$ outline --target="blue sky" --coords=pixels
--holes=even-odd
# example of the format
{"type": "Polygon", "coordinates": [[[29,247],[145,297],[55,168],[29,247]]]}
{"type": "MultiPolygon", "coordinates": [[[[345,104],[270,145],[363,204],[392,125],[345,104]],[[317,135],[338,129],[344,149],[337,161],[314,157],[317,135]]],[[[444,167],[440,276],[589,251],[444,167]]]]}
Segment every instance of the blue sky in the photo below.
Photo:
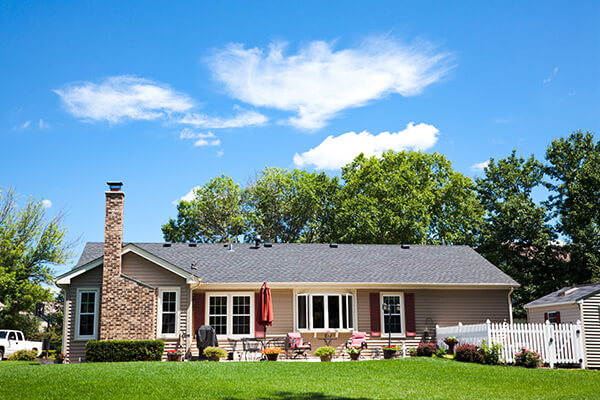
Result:
{"type": "MultiPolygon", "coordinates": [[[[119,179],[125,183],[125,241],[161,241],[160,226],[177,213],[173,202],[216,175],[227,174],[243,185],[265,166],[339,172],[338,167],[360,150],[374,155],[388,148],[443,152],[457,169],[471,176],[482,174],[475,166],[491,158],[506,157],[513,148],[526,155],[533,153],[542,156],[549,141],[579,128],[599,132],[600,112],[600,2],[568,2],[329,2],[142,2],[124,6],[122,2],[0,2],[0,187],[14,187],[21,196],[45,200],[50,215],[64,209],[70,238],[82,240],[75,251],[80,252],[85,241],[103,241],[105,181],[119,179]]],[[[56,272],[70,268],[75,260],[56,272]]]]}

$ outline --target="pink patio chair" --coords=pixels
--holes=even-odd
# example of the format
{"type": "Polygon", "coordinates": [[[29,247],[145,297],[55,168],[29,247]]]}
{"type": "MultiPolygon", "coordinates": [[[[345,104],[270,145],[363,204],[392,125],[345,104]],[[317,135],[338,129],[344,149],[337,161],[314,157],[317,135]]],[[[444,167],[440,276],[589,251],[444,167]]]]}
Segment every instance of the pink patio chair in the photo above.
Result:
{"type": "Polygon", "coordinates": [[[306,359],[308,356],[307,351],[311,350],[311,343],[304,344],[301,334],[296,332],[287,334],[287,343],[286,350],[290,350],[294,353],[292,358],[295,359],[299,356],[304,356],[306,359]]]}
{"type": "Polygon", "coordinates": [[[362,350],[367,348],[367,336],[366,332],[354,332],[353,331],[352,336],[348,342],[346,344],[346,348],[359,348],[362,350]]]}

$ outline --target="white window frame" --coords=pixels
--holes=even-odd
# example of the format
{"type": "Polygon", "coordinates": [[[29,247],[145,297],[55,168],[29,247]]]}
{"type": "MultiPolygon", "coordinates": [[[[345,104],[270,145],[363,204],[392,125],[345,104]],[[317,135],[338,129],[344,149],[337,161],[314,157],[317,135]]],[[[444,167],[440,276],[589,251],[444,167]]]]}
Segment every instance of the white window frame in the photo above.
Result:
{"type": "Polygon", "coordinates": [[[218,339],[232,338],[237,339],[255,336],[255,303],[254,305],[255,296],[255,292],[209,292],[205,294],[207,298],[206,300],[205,309],[206,323],[210,324],[210,297],[227,297],[226,326],[227,334],[216,335],[218,339]],[[233,334],[233,296],[246,296],[250,298],[250,319],[249,323],[250,332],[247,334],[233,334]]]}
{"type": "Polygon", "coordinates": [[[351,332],[357,330],[357,297],[355,291],[324,290],[294,290],[294,330],[300,332],[351,332]],[[348,295],[352,295],[352,316],[353,328],[343,328],[342,301],[339,302],[340,328],[328,328],[329,316],[328,303],[326,297],[332,295],[341,296],[348,295]],[[312,296],[325,296],[324,307],[324,314],[325,328],[314,328],[313,319],[313,305],[312,296]],[[298,317],[299,313],[298,306],[298,298],[304,295],[307,299],[307,328],[298,328],[298,317]]]}
{"type": "Polygon", "coordinates": [[[550,311],[547,313],[548,317],[548,322],[551,324],[557,324],[556,319],[556,314],[560,312],[558,311],[554,310],[556,311],[550,311]],[[551,314],[553,318],[552,319],[554,319],[554,322],[552,321],[551,320],[551,314]]]}
{"type": "Polygon", "coordinates": [[[99,288],[78,288],[76,292],[75,313],[75,334],[74,336],[75,340],[96,340],[98,336],[99,305],[100,301],[99,295],[100,291],[99,288]],[[81,297],[82,293],[95,293],[94,315],[93,334],[91,335],[79,335],[80,330],[81,304],[81,297]]]}
{"type": "Polygon", "coordinates": [[[178,338],[180,330],[180,287],[159,287],[159,293],[157,327],[157,338],[178,338]],[[162,327],[163,305],[163,292],[176,292],[176,300],[175,323],[175,333],[162,333],[162,327]]]}
{"type": "Polygon", "coordinates": [[[392,332],[391,337],[406,337],[405,309],[404,304],[404,292],[380,292],[380,299],[379,303],[380,307],[380,314],[381,328],[382,336],[389,336],[385,325],[385,314],[383,310],[383,296],[400,296],[400,304],[401,326],[401,332],[397,333],[392,332]]]}

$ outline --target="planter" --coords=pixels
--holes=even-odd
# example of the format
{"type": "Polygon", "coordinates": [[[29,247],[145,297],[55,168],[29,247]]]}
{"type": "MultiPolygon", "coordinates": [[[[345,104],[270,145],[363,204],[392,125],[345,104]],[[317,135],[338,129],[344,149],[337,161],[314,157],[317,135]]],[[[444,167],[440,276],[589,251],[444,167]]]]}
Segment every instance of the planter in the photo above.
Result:
{"type": "Polygon", "coordinates": [[[279,353],[275,353],[273,354],[266,354],[266,357],[268,361],[277,361],[279,353]]]}
{"type": "Polygon", "coordinates": [[[454,349],[458,342],[449,342],[445,344],[448,346],[448,354],[454,354],[454,349]]]}
{"type": "Polygon", "coordinates": [[[384,359],[391,359],[395,358],[396,354],[396,350],[392,350],[384,349],[383,351],[384,355],[384,359]]]}
{"type": "Polygon", "coordinates": [[[326,356],[320,356],[321,361],[324,362],[331,362],[332,360],[332,355],[328,355],[326,356]]]}
{"type": "Polygon", "coordinates": [[[213,357],[208,357],[208,361],[218,362],[220,361],[220,357],[218,356],[211,356],[213,357]]]}
{"type": "Polygon", "coordinates": [[[361,353],[350,353],[352,354],[348,354],[350,355],[350,359],[355,361],[358,360],[359,360],[360,354],[361,353]]]}
{"type": "Polygon", "coordinates": [[[179,354],[167,354],[168,361],[176,362],[180,362],[182,360],[182,356],[179,354]]]}

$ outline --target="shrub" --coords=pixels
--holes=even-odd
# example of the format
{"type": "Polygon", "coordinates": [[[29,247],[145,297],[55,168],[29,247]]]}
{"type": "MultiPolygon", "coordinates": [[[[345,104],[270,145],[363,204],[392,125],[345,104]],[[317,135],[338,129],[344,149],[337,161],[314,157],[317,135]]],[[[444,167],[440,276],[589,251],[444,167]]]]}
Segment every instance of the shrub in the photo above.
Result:
{"type": "Polygon", "coordinates": [[[448,354],[448,350],[443,348],[436,349],[435,356],[439,358],[443,358],[448,354]]]}
{"type": "Polygon", "coordinates": [[[410,357],[415,357],[417,356],[417,352],[416,348],[410,348],[408,352],[410,357]]]}
{"type": "Polygon", "coordinates": [[[336,352],[335,348],[331,346],[324,346],[319,348],[315,351],[315,355],[319,357],[325,357],[334,355],[336,352]]]}
{"type": "Polygon", "coordinates": [[[420,342],[418,346],[416,351],[416,355],[420,357],[430,357],[435,354],[438,348],[436,343],[430,343],[420,342]]]}
{"type": "Polygon", "coordinates": [[[218,360],[218,359],[227,357],[227,353],[223,348],[210,346],[205,348],[203,352],[204,356],[210,360],[218,360]]]}
{"type": "Polygon", "coordinates": [[[117,362],[140,361],[161,361],[165,344],[162,340],[141,340],[137,341],[119,340],[112,340],[110,341],[88,341],[86,344],[86,360],[89,362],[117,362]]]}
{"type": "Polygon", "coordinates": [[[520,352],[515,353],[514,357],[515,359],[515,365],[519,366],[523,366],[529,368],[536,368],[542,364],[543,360],[540,354],[534,351],[528,349],[524,347],[522,347],[520,352]]]}
{"type": "Polygon", "coordinates": [[[455,350],[455,354],[454,359],[458,361],[466,362],[483,363],[484,359],[482,355],[477,347],[471,344],[464,344],[458,346],[455,350]]]}
{"type": "Polygon", "coordinates": [[[10,361],[33,361],[35,360],[37,356],[37,352],[33,351],[23,350],[19,350],[8,357],[9,362],[10,361]]]}
{"type": "Polygon", "coordinates": [[[491,346],[488,345],[486,340],[483,340],[479,349],[480,353],[482,354],[483,358],[485,364],[494,365],[498,365],[500,362],[500,353],[502,348],[502,344],[492,342],[491,346]]]}

